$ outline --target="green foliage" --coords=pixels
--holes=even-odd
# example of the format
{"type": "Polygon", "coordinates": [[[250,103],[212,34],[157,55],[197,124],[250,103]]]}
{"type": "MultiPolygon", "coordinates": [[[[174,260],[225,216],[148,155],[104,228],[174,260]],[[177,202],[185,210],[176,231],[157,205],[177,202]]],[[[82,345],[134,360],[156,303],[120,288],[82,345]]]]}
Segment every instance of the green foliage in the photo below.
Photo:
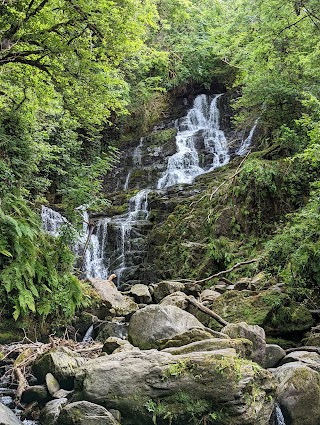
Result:
{"type": "Polygon", "coordinates": [[[13,195],[2,200],[0,211],[0,280],[1,284],[0,293],[0,298],[7,311],[12,314],[15,320],[31,313],[35,316],[39,316],[44,320],[48,315],[63,318],[70,318],[74,314],[76,307],[81,306],[82,294],[81,286],[77,278],[71,274],[74,258],[70,251],[61,238],[54,239],[42,231],[38,218],[22,198],[13,195]]]}
{"type": "Polygon", "coordinates": [[[180,360],[176,363],[170,364],[163,374],[163,380],[168,379],[171,377],[178,377],[187,372],[190,371],[192,366],[190,365],[190,361],[186,360],[180,360]]]}
{"type": "Polygon", "coordinates": [[[273,273],[277,274],[289,285],[296,290],[300,288],[318,288],[320,276],[320,256],[320,240],[319,236],[320,220],[320,213],[319,206],[320,196],[319,185],[312,193],[310,201],[298,212],[292,215],[287,225],[267,244],[264,262],[266,268],[273,273]]]}

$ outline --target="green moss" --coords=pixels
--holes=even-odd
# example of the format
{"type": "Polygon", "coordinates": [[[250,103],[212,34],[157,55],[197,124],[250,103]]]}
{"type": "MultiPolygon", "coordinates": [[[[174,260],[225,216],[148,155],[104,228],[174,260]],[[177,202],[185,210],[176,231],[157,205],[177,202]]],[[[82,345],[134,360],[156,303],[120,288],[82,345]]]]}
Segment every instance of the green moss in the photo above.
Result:
{"type": "Polygon", "coordinates": [[[148,136],[147,140],[149,141],[148,145],[153,146],[157,146],[162,145],[169,142],[175,141],[175,139],[177,131],[175,128],[170,128],[168,129],[160,130],[152,133],[148,136]]]}
{"type": "Polygon", "coordinates": [[[0,344],[7,344],[9,343],[18,341],[23,339],[24,335],[22,329],[19,329],[18,324],[12,319],[3,319],[2,317],[0,324],[0,344]]]}

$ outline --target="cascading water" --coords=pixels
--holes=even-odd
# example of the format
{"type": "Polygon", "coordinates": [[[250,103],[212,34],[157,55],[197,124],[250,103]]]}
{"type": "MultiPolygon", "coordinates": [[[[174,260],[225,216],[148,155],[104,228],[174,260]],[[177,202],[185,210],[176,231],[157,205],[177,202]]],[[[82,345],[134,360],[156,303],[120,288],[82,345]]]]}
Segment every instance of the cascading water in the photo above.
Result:
{"type": "Polygon", "coordinates": [[[236,151],[236,155],[241,156],[245,156],[249,151],[254,133],[256,129],[259,119],[259,117],[255,122],[249,133],[248,137],[244,140],[243,139],[239,147],[236,151]]]}
{"type": "Polygon", "coordinates": [[[138,224],[142,221],[147,221],[149,213],[148,212],[148,194],[150,191],[149,189],[145,189],[140,191],[134,196],[129,200],[129,209],[127,214],[119,219],[114,221],[117,227],[117,246],[120,253],[118,259],[119,265],[115,272],[117,276],[118,284],[120,283],[123,272],[127,266],[127,255],[132,251],[131,242],[131,234],[132,228],[138,224]]]}
{"type": "Polygon", "coordinates": [[[284,417],[280,407],[278,404],[276,404],[270,420],[270,425],[286,425],[284,417]]]}
{"type": "MultiPolygon", "coordinates": [[[[83,229],[74,246],[74,250],[81,259],[83,271],[86,277],[98,277],[105,278],[112,273],[116,273],[118,280],[118,284],[134,274],[134,268],[138,269],[146,250],[143,240],[148,229],[148,195],[151,189],[143,189],[129,200],[127,213],[113,218],[105,218],[95,221],[93,230],[87,213],[84,208],[80,207],[83,217],[83,229]],[[129,274],[131,268],[133,269],[133,273],[129,274]]],[[[218,100],[221,94],[212,97],[202,94],[195,98],[193,106],[189,111],[186,116],[176,121],[176,146],[177,152],[168,158],[167,168],[155,184],[156,188],[162,190],[181,183],[191,184],[196,177],[228,163],[230,159],[229,148],[224,132],[220,128],[220,119],[218,105],[218,100]]],[[[61,214],[44,206],[41,213],[44,228],[53,235],[57,236],[62,226],[69,223],[61,214]]],[[[144,141],[142,137],[132,153],[132,166],[129,170],[124,183],[123,190],[127,191],[130,183],[130,179],[134,168],[142,168],[144,141]]],[[[246,139],[241,142],[236,154],[242,156],[248,152],[258,121],[257,120],[246,139]]]]}
{"type": "Polygon", "coordinates": [[[227,164],[230,159],[227,141],[223,131],[220,129],[219,120],[219,111],[217,102],[221,94],[217,95],[211,100],[209,96],[203,94],[196,97],[193,108],[188,112],[187,116],[176,122],[176,127],[178,131],[176,137],[176,142],[177,152],[168,159],[167,169],[163,175],[158,181],[157,188],[162,189],[169,187],[176,184],[185,183],[191,184],[195,177],[223,165],[227,164]],[[208,167],[204,167],[200,166],[199,154],[196,143],[200,135],[203,140],[204,148],[204,152],[212,158],[208,167]]]}
{"type": "MultiPolygon", "coordinates": [[[[90,229],[89,216],[84,207],[77,208],[82,211],[83,225],[82,233],[75,232],[75,242],[72,248],[75,254],[81,259],[83,272],[86,277],[95,277],[108,278],[108,270],[105,264],[105,258],[104,251],[107,235],[108,219],[100,219],[94,224],[94,228],[89,241],[88,240],[88,236],[91,231],[90,229]],[[87,241],[89,242],[86,248],[87,241]]],[[[44,230],[55,236],[59,235],[63,226],[67,224],[71,226],[67,219],[58,212],[44,206],[42,206],[41,216],[44,230]]]]}

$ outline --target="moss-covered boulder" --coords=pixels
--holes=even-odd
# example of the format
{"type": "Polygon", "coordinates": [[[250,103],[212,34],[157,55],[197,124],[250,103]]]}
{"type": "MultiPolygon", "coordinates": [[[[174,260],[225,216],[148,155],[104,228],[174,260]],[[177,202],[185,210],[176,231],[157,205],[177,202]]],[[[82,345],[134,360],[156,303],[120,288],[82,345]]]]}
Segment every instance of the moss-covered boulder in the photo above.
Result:
{"type": "Polygon", "coordinates": [[[59,346],[61,347],[54,348],[37,358],[33,366],[33,372],[40,383],[44,383],[47,374],[50,373],[58,380],[61,387],[65,389],[73,389],[73,381],[77,369],[84,364],[86,360],[77,353],[67,347],[59,346]]]}
{"type": "Polygon", "coordinates": [[[285,423],[292,425],[318,425],[320,416],[320,374],[302,363],[295,362],[286,364],[276,369],[274,373],[279,383],[278,392],[278,399],[285,418],[285,423]]]}
{"type": "Polygon", "coordinates": [[[212,335],[207,329],[194,328],[174,336],[172,338],[160,340],[159,343],[159,348],[162,349],[173,347],[180,347],[194,342],[211,339],[214,339],[214,335],[212,335]]]}
{"type": "MultiPolygon", "coordinates": [[[[238,291],[234,290],[225,292],[219,297],[211,301],[209,307],[227,321],[233,323],[244,321],[251,325],[258,325],[263,327],[268,334],[276,336],[287,335],[291,333],[302,332],[310,328],[314,322],[311,314],[307,308],[289,299],[288,295],[277,290],[270,289],[258,292],[246,290],[238,291]]],[[[220,327],[215,321],[205,314],[192,308],[189,311],[193,313],[202,323],[214,329],[219,329],[220,327]]]]}
{"type": "Polygon", "coordinates": [[[135,423],[140,425],[150,425],[153,421],[160,424],[182,425],[192,421],[196,423],[210,419],[218,420],[220,425],[267,425],[274,405],[275,382],[271,374],[254,363],[238,357],[234,349],[229,348],[215,351],[192,352],[184,355],[174,355],[161,351],[154,350],[123,352],[90,360],[79,371],[76,381],[76,386],[82,398],[110,409],[120,410],[123,418],[123,425],[135,423]]]}

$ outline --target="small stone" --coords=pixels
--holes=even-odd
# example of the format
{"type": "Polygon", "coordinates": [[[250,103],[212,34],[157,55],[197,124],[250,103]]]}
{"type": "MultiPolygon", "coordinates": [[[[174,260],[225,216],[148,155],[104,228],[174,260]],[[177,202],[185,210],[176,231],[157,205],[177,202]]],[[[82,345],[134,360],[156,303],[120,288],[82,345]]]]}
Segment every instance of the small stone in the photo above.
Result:
{"type": "Polygon", "coordinates": [[[52,396],[60,390],[60,385],[56,378],[50,373],[47,373],[45,379],[49,394],[52,396]]]}
{"type": "Polygon", "coordinates": [[[27,404],[34,401],[41,402],[46,402],[49,396],[47,389],[44,385],[35,385],[33,386],[27,387],[23,392],[21,398],[21,402],[27,404]]]}
{"type": "Polygon", "coordinates": [[[283,349],[279,346],[275,344],[266,344],[266,358],[265,367],[268,368],[273,368],[277,366],[281,360],[285,357],[286,353],[284,349],[283,349]]]}

